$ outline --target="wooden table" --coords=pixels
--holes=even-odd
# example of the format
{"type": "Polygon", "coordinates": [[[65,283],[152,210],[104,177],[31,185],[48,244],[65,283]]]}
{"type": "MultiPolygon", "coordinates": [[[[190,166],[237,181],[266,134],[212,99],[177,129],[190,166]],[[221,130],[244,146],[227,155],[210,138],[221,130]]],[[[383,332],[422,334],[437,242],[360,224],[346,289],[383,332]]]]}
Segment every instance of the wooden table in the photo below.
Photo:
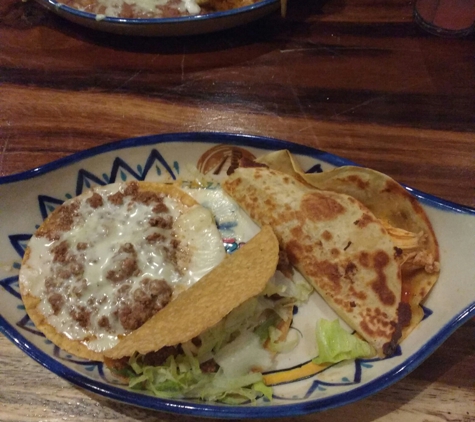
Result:
{"type": "MultiPolygon", "coordinates": [[[[412,22],[412,1],[392,0],[377,3],[365,0],[291,0],[285,21],[277,13],[253,24],[217,34],[168,39],[127,38],[91,31],[67,22],[31,2],[1,0],[0,9],[0,176],[26,170],[90,147],[133,136],[168,132],[223,131],[271,136],[329,151],[385,173],[418,189],[469,206],[475,207],[475,35],[460,39],[440,39],[423,32],[412,22]]],[[[475,323],[472,319],[456,331],[435,354],[402,381],[365,400],[326,412],[293,419],[297,421],[475,421],[475,323]]],[[[0,335],[0,421],[65,421],[69,420],[172,421],[179,417],[118,404],[72,386],[28,358],[4,337],[0,335]]]]}

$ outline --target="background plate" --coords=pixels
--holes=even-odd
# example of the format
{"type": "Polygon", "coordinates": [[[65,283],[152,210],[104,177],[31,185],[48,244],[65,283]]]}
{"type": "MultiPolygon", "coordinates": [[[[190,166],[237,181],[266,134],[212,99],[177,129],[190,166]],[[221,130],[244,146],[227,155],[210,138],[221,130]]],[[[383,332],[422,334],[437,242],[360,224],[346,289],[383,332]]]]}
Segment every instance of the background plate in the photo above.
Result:
{"type": "Polygon", "coordinates": [[[176,36],[193,35],[214,32],[246,24],[263,17],[278,9],[280,5],[280,0],[262,0],[252,5],[232,10],[199,15],[171,18],[139,19],[128,19],[109,17],[97,19],[97,15],[81,11],[67,6],[55,0],[35,0],[40,4],[62,17],[80,25],[93,29],[123,35],[148,36],[176,36]]]}
{"type": "MultiPolygon", "coordinates": [[[[296,157],[305,170],[318,171],[352,163],[334,155],[310,148],[273,139],[253,136],[216,133],[188,133],[150,136],[124,140],[84,151],[27,172],[0,178],[0,213],[2,220],[0,231],[0,330],[22,350],[51,371],[75,384],[98,394],[127,403],[163,411],[212,417],[241,418],[278,417],[309,413],[343,405],[375,393],[404,377],[436,349],[458,326],[475,313],[475,294],[473,290],[475,271],[472,261],[475,244],[475,210],[468,207],[460,206],[408,188],[422,203],[433,225],[440,244],[442,270],[438,281],[425,303],[426,317],[410,336],[405,340],[394,357],[383,360],[359,360],[336,365],[300,381],[275,386],[273,402],[260,401],[257,405],[229,406],[192,401],[159,399],[139,392],[131,392],[110,376],[100,363],[78,359],[61,351],[44,338],[29,321],[20,298],[18,287],[18,271],[26,243],[41,222],[58,204],[94,185],[127,180],[156,180],[167,181],[186,176],[190,164],[196,167],[200,157],[218,144],[226,144],[222,158],[243,148],[257,156],[270,150],[289,149],[296,157]]],[[[304,340],[298,350],[279,359],[279,369],[285,370],[305,363],[312,355],[305,346],[312,342],[304,333],[313,331],[317,315],[331,317],[332,312],[315,293],[308,304],[300,308],[293,325],[303,333],[304,340]]]]}

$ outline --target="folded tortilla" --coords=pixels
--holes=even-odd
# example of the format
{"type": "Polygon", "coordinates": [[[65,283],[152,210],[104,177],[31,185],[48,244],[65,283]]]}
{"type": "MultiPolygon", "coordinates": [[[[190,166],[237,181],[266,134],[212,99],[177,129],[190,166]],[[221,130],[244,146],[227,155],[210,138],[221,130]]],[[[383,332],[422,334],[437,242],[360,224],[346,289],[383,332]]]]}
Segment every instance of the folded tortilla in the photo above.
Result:
{"type": "Polygon", "coordinates": [[[404,329],[403,338],[407,336],[423,318],[423,311],[420,305],[424,300],[438,279],[440,255],[437,239],[430,221],[422,207],[415,197],[389,176],[374,170],[362,167],[352,166],[344,166],[320,173],[305,173],[288,150],[281,150],[259,157],[256,161],[273,169],[284,172],[317,189],[346,194],[356,199],[367,207],[384,225],[389,232],[396,247],[402,251],[400,257],[402,276],[402,300],[410,304],[412,317],[410,324],[404,329]]]}
{"type": "Polygon", "coordinates": [[[118,359],[132,355],[137,352],[144,355],[150,352],[157,351],[167,346],[175,346],[189,341],[217,323],[239,305],[263,291],[267,283],[275,272],[278,261],[278,240],[270,227],[264,227],[261,231],[244,246],[231,255],[195,284],[181,294],[160,312],[156,314],[139,328],[121,339],[117,345],[104,353],[108,359],[118,359]]]}
{"type": "Polygon", "coordinates": [[[250,216],[259,225],[270,225],[276,234],[282,248],[287,254],[291,263],[314,287],[339,316],[375,348],[379,356],[392,354],[401,336],[402,329],[410,320],[410,308],[401,301],[401,272],[392,238],[383,224],[371,211],[351,196],[328,191],[320,191],[299,181],[285,173],[265,167],[237,168],[223,184],[223,188],[250,216]]]}

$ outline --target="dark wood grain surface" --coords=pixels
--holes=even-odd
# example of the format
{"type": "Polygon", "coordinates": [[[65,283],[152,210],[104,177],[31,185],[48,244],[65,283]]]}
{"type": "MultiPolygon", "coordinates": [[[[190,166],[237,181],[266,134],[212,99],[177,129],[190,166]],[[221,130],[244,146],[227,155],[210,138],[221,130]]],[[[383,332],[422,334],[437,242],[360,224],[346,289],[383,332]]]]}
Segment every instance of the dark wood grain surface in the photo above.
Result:
{"type": "MultiPolygon", "coordinates": [[[[425,33],[412,22],[413,2],[400,0],[377,2],[366,0],[290,0],[287,19],[277,13],[252,24],[215,34],[178,38],[148,38],[119,36],[92,31],[68,22],[43,9],[33,1],[0,0],[0,176],[27,170],[80,150],[129,137],[166,132],[221,131],[270,136],[322,149],[384,172],[406,184],[457,203],[475,207],[475,34],[459,39],[442,39],[425,33]]],[[[475,323],[471,320],[455,332],[438,351],[408,377],[372,397],[338,409],[293,419],[297,421],[475,421],[475,323]]],[[[0,421],[120,420],[129,421],[178,420],[172,416],[115,403],[75,388],[31,360],[5,338],[0,335],[0,421]]]]}

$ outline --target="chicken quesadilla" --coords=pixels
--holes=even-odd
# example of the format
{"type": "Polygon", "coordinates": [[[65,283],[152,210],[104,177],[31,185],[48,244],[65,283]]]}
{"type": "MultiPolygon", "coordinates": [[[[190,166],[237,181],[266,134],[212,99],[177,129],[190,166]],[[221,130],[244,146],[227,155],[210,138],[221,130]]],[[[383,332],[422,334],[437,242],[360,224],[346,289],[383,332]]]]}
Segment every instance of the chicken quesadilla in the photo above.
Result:
{"type": "Polygon", "coordinates": [[[414,196],[387,175],[368,168],[352,166],[345,166],[319,173],[305,173],[287,150],[280,150],[260,157],[255,161],[267,165],[271,168],[282,171],[318,189],[346,194],[356,199],[368,208],[383,224],[391,236],[400,255],[398,258],[401,264],[402,280],[402,301],[410,304],[412,317],[410,323],[403,332],[405,337],[423,319],[423,311],[420,305],[423,301],[439,277],[440,262],[438,243],[432,226],[422,207],[414,196]]]}
{"type": "Polygon", "coordinates": [[[271,225],[291,263],[311,283],[343,320],[360,333],[376,350],[380,356],[391,354],[401,335],[402,327],[406,325],[409,311],[401,301],[401,276],[392,240],[382,223],[365,207],[353,198],[347,195],[310,188],[284,173],[264,167],[237,168],[223,184],[223,188],[259,225],[271,225]]]}

